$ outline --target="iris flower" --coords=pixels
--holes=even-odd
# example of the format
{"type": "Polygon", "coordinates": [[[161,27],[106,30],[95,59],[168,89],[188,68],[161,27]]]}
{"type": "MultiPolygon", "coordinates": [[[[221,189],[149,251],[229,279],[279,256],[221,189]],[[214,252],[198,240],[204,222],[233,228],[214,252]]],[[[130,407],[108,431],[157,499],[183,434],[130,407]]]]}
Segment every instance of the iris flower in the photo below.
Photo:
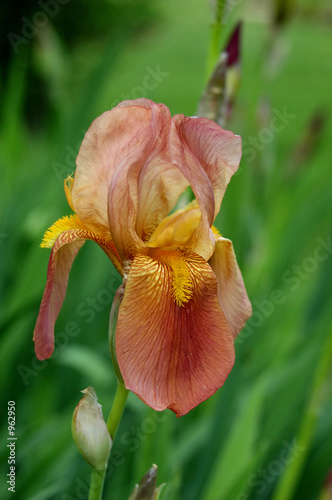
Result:
{"type": "Polygon", "coordinates": [[[65,180],[65,191],[68,202],[75,214],[58,220],[45,234],[42,246],[52,248],[47,275],[47,281],[34,333],[35,351],[39,360],[51,357],[54,346],[54,325],[65,296],[69,272],[75,257],[86,240],[93,240],[104,250],[124,279],[125,290],[119,310],[115,344],[118,364],[126,388],[137,394],[145,403],[156,410],[171,409],[180,417],[211,396],[224,383],[234,364],[234,339],[251,313],[251,307],[237,262],[231,241],[221,236],[213,225],[228,183],[238,168],[241,155],[241,139],[208,119],[176,115],[172,118],[167,106],[144,99],[123,102],[94,121],[85,136],[78,155],[75,176],[65,180]],[[178,199],[190,185],[196,199],[185,207],[174,211],[178,199]]]}

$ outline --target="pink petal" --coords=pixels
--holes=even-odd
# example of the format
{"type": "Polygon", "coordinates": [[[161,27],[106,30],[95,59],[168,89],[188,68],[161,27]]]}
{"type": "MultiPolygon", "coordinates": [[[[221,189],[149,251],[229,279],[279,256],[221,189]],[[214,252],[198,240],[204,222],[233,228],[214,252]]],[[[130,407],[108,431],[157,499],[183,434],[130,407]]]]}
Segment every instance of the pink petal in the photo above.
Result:
{"type": "Polygon", "coordinates": [[[81,229],[69,229],[60,234],[56,240],[52,249],[48,267],[47,280],[36,324],[34,332],[35,351],[37,358],[41,360],[49,358],[52,355],[54,347],[54,325],[63,303],[65,297],[69,273],[73,262],[79,250],[84,244],[86,239],[95,240],[107,254],[115,263],[118,269],[119,264],[116,250],[110,241],[106,242],[101,240],[100,238],[89,231],[81,229]]]}
{"type": "MultiPolygon", "coordinates": [[[[151,111],[139,106],[133,105],[129,107],[117,107],[104,113],[94,121],[86,134],[81,146],[77,159],[77,166],[72,194],[72,201],[76,212],[84,224],[96,233],[111,229],[115,236],[115,240],[119,239],[118,218],[122,215],[122,227],[126,226],[129,239],[140,245],[140,241],[134,230],[137,206],[137,189],[135,185],[140,169],[149,153],[151,148],[151,111]],[[113,224],[112,219],[110,229],[108,208],[110,187],[115,176],[118,180],[120,192],[124,180],[126,184],[126,197],[122,199],[113,224]],[[127,180],[127,172],[131,169],[130,173],[127,180]]],[[[112,198],[109,205],[113,205],[112,198]]]]}
{"type": "Polygon", "coordinates": [[[224,238],[220,237],[216,239],[215,251],[209,262],[216,276],[218,284],[218,293],[219,301],[231,328],[232,332],[235,338],[243,326],[252,313],[252,307],[247,294],[240,269],[239,269],[234,251],[232,242],[224,238]]]}
{"type": "Polygon", "coordinates": [[[171,120],[168,108],[162,104],[157,104],[145,99],[121,102],[116,108],[103,114],[93,122],[84,139],[77,160],[77,168],[72,193],[72,203],[80,219],[92,230],[99,233],[109,227],[116,245],[123,260],[130,258],[132,254],[143,247],[142,240],[146,240],[161,220],[172,210],[179,196],[189,184],[176,166],[171,163],[168,143],[171,120]]]}
{"type": "Polygon", "coordinates": [[[131,112],[134,104],[145,117],[145,121],[139,124],[132,122],[129,127],[137,130],[137,138],[147,145],[144,150],[139,151],[129,144],[127,150],[128,158],[117,170],[112,181],[109,194],[109,219],[114,240],[124,259],[129,258],[142,248],[137,238],[146,241],[163,218],[167,216],[177,202],[179,196],[189,184],[176,166],[172,164],[169,151],[169,133],[171,125],[171,118],[168,108],[162,104],[157,104],[143,98],[133,102],[129,101],[119,104],[120,109],[131,112]]]}
{"type": "MultiPolygon", "coordinates": [[[[241,157],[241,138],[229,131],[223,129],[218,125],[212,121],[205,118],[191,118],[180,115],[176,115],[173,119],[175,123],[183,145],[188,164],[198,164],[205,173],[212,187],[215,201],[213,219],[214,220],[219,211],[221,202],[231,177],[238,169],[241,157]]],[[[201,188],[201,183],[197,177],[197,188],[201,188]]],[[[201,202],[198,200],[201,209],[202,209],[201,202]]]]}
{"type": "Polygon", "coordinates": [[[167,136],[157,133],[154,155],[152,155],[143,167],[140,174],[138,190],[138,209],[136,229],[141,238],[146,241],[161,221],[169,214],[176,204],[180,195],[182,194],[188,185],[188,182],[177,167],[172,164],[168,154],[167,136]]]}
{"type": "Polygon", "coordinates": [[[172,289],[174,285],[174,277],[170,259],[175,259],[174,252],[158,252],[153,255],[157,258],[142,255],[135,257],[129,272],[129,276],[119,314],[116,338],[117,359],[126,387],[135,393],[147,404],[156,410],[171,409],[180,417],[208,398],[224,383],[234,363],[233,337],[218,300],[216,279],[210,267],[201,257],[194,254],[184,254],[192,284],[192,290],[181,306],[176,303],[172,289]]]}

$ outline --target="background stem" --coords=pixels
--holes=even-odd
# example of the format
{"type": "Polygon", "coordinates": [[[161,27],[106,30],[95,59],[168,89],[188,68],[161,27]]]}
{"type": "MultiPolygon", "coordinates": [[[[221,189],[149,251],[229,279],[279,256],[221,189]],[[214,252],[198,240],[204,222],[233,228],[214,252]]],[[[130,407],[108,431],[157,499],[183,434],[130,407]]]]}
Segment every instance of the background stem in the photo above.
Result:
{"type": "Polygon", "coordinates": [[[218,60],[220,52],[220,39],[222,31],[223,23],[223,17],[224,7],[225,3],[224,0],[216,0],[214,21],[211,23],[210,32],[210,42],[208,58],[207,69],[207,80],[210,77],[218,60]]]}

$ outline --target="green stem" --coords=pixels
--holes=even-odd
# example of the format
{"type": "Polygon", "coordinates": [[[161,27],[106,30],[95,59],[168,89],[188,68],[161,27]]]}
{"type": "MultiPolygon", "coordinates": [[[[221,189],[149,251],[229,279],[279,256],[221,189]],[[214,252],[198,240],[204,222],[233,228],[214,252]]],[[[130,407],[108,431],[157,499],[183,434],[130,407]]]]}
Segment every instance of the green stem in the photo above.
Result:
{"type": "Polygon", "coordinates": [[[126,279],[124,278],[123,282],[119,288],[116,293],[112,304],[110,316],[109,331],[109,340],[111,356],[114,369],[118,382],[118,384],[123,384],[123,380],[118,364],[116,350],[116,332],[119,310],[123,297],[126,283],[126,279]]]}
{"type": "Polygon", "coordinates": [[[293,496],[296,487],[306,459],[310,450],[312,440],[318,418],[320,414],[321,404],[321,399],[323,387],[329,372],[332,360],[332,336],[330,333],[322,350],[322,354],[318,362],[314,378],[312,389],[309,398],[307,406],[304,411],[304,416],[296,440],[296,445],[298,450],[302,450],[299,456],[294,460],[290,461],[276,489],[273,500],[290,500],[293,496]]]}
{"type": "MultiPolygon", "coordinates": [[[[129,391],[125,388],[123,384],[118,383],[115,397],[108,419],[107,424],[107,428],[111,437],[113,443],[114,438],[120,422],[123,412],[129,391]]],[[[90,484],[88,500],[101,500],[104,484],[106,469],[102,471],[94,469],[93,468],[92,472],[90,484]]]]}
{"type": "Polygon", "coordinates": [[[102,496],[106,470],[101,471],[94,469],[92,471],[90,484],[88,500],[101,500],[102,496]]]}
{"type": "Polygon", "coordinates": [[[220,39],[222,31],[223,25],[223,15],[225,3],[225,0],[216,0],[216,7],[215,19],[213,23],[211,23],[210,38],[210,42],[208,58],[207,69],[207,79],[209,79],[219,58],[220,52],[220,39]]]}
{"type": "Polygon", "coordinates": [[[216,22],[211,24],[210,33],[210,42],[208,58],[207,69],[207,80],[209,79],[214,69],[219,57],[220,51],[220,39],[222,28],[222,24],[216,22]]]}
{"type": "Polygon", "coordinates": [[[118,427],[121,419],[129,391],[125,388],[123,384],[118,383],[115,398],[108,418],[107,425],[108,430],[113,442],[118,427]]]}
{"type": "MultiPolygon", "coordinates": [[[[119,367],[117,361],[115,343],[116,331],[119,309],[123,296],[125,285],[125,279],[123,283],[119,288],[115,295],[111,310],[110,319],[109,335],[111,354],[114,368],[117,379],[118,380],[116,393],[107,422],[107,428],[113,443],[114,439],[116,433],[122,416],[129,391],[125,388],[119,367]]],[[[101,500],[105,478],[106,470],[100,471],[93,469],[90,485],[88,500],[101,500]]]]}

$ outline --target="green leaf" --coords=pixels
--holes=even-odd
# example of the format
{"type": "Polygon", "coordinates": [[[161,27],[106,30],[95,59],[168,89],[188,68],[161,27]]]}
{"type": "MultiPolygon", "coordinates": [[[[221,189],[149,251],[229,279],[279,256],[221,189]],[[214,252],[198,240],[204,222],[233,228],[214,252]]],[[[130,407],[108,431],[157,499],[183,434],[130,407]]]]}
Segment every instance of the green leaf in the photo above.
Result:
{"type": "Polygon", "coordinates": [[[206,489],[202,496],[202,500],[222,500],[231,499],[229,493],[236,484],[242,478],[244,473],[248,468],[256,453],[256,443],[259,433],[260,428],[259,423],[265,394],[266,384],[265,380],[260,380],[252,389],[244,400],[232,427],[231,431],[225,445],[221,450],[219,455],[211,472],[206,489]]]}

